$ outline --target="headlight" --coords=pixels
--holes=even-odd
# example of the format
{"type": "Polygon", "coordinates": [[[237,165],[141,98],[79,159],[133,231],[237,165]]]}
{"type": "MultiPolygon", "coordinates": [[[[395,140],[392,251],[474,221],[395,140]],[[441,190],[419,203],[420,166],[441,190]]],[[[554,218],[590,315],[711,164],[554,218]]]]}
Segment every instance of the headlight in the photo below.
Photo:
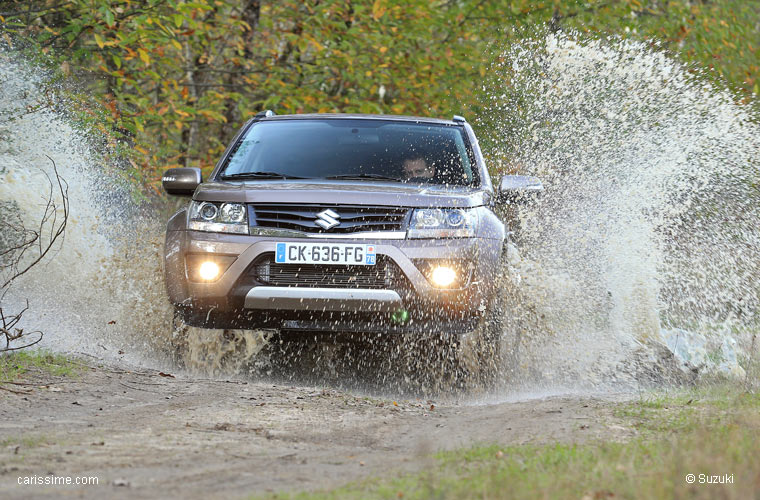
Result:
{"type": "Polygon", "coordinates": [[[444,209],[432,208],[430,209],[415,209],[412,214],[408,232],[408,238],[466,238],[475,236],[477,221],[477,213],[475,209],[444,209]]]}
{"type": "Polygon", "coordinates": [[[190,206],[188,227],[192,230],[229,233],[248,234],[248,221],[246,205],[238,203],[221,203],[192,201],[190,206]]]}

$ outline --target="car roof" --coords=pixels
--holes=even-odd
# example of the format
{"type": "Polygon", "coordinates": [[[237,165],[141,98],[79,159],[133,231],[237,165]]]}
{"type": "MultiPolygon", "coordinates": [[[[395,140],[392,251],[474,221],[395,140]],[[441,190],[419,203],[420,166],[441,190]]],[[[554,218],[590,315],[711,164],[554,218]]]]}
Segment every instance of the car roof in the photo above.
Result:
{"type": "Polygon", "coordinates": [[[402,121],[421,123],[432,123],[444,125],[461,125],[463,122],[456,121],[452,119],[449,120],[436,118],[402,115],[364,114],[321,113],[314,113],[312,114],[299,114],[275,115],[260,117],[259,121],[299,120],[306,119],[350,119],[402,121]]]}

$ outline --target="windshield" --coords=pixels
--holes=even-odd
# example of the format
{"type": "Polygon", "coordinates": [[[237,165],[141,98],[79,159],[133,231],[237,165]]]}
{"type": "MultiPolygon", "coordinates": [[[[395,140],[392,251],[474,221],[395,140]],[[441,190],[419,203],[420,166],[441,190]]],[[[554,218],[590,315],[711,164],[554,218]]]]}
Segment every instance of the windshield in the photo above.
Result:
{"type": "Polygon", "coordinates": [[[371,181],[385,181],[459,185],[472,185],[478,182],[477,173],[466,141],[463,126],[378,120],[346,119],[299,119],[256,122],[237,143],[219,176],[223,179],[248,177],[254,179],[315,178],[356,179],[371,181]]]}

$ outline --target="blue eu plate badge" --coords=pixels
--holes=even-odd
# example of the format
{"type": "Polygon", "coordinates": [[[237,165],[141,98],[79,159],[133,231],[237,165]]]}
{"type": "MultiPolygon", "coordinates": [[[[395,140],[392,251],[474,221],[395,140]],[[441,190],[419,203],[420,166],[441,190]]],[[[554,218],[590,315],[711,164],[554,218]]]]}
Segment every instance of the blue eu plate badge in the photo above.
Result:
{"type": "Polygon", "coordinates": [[[276,257],[275,261],[279,263],[287,262],[286,261],[286,243],[277,243],[276,246],[276,257]]]}
{"type": "Polygon", "coordinates": [[[365,258],[366,256],[366,264],[369,265],[375,265],[376,263],[376,255],[374,245],[367,245],[365,258]]]}

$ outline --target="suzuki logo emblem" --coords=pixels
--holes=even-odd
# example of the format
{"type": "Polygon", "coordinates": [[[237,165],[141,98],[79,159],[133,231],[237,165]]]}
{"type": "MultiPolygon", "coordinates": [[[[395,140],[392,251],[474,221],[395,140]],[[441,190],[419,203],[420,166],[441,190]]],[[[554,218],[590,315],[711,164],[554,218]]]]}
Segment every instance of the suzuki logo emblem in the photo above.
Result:
{"type": "Polygon", "coordinates": [[[340,224],[340,215],[330,209],[326,209],[318,213],[316,218],[315,223],[321,227],[326,230],[330,229],[340,224]]]}

